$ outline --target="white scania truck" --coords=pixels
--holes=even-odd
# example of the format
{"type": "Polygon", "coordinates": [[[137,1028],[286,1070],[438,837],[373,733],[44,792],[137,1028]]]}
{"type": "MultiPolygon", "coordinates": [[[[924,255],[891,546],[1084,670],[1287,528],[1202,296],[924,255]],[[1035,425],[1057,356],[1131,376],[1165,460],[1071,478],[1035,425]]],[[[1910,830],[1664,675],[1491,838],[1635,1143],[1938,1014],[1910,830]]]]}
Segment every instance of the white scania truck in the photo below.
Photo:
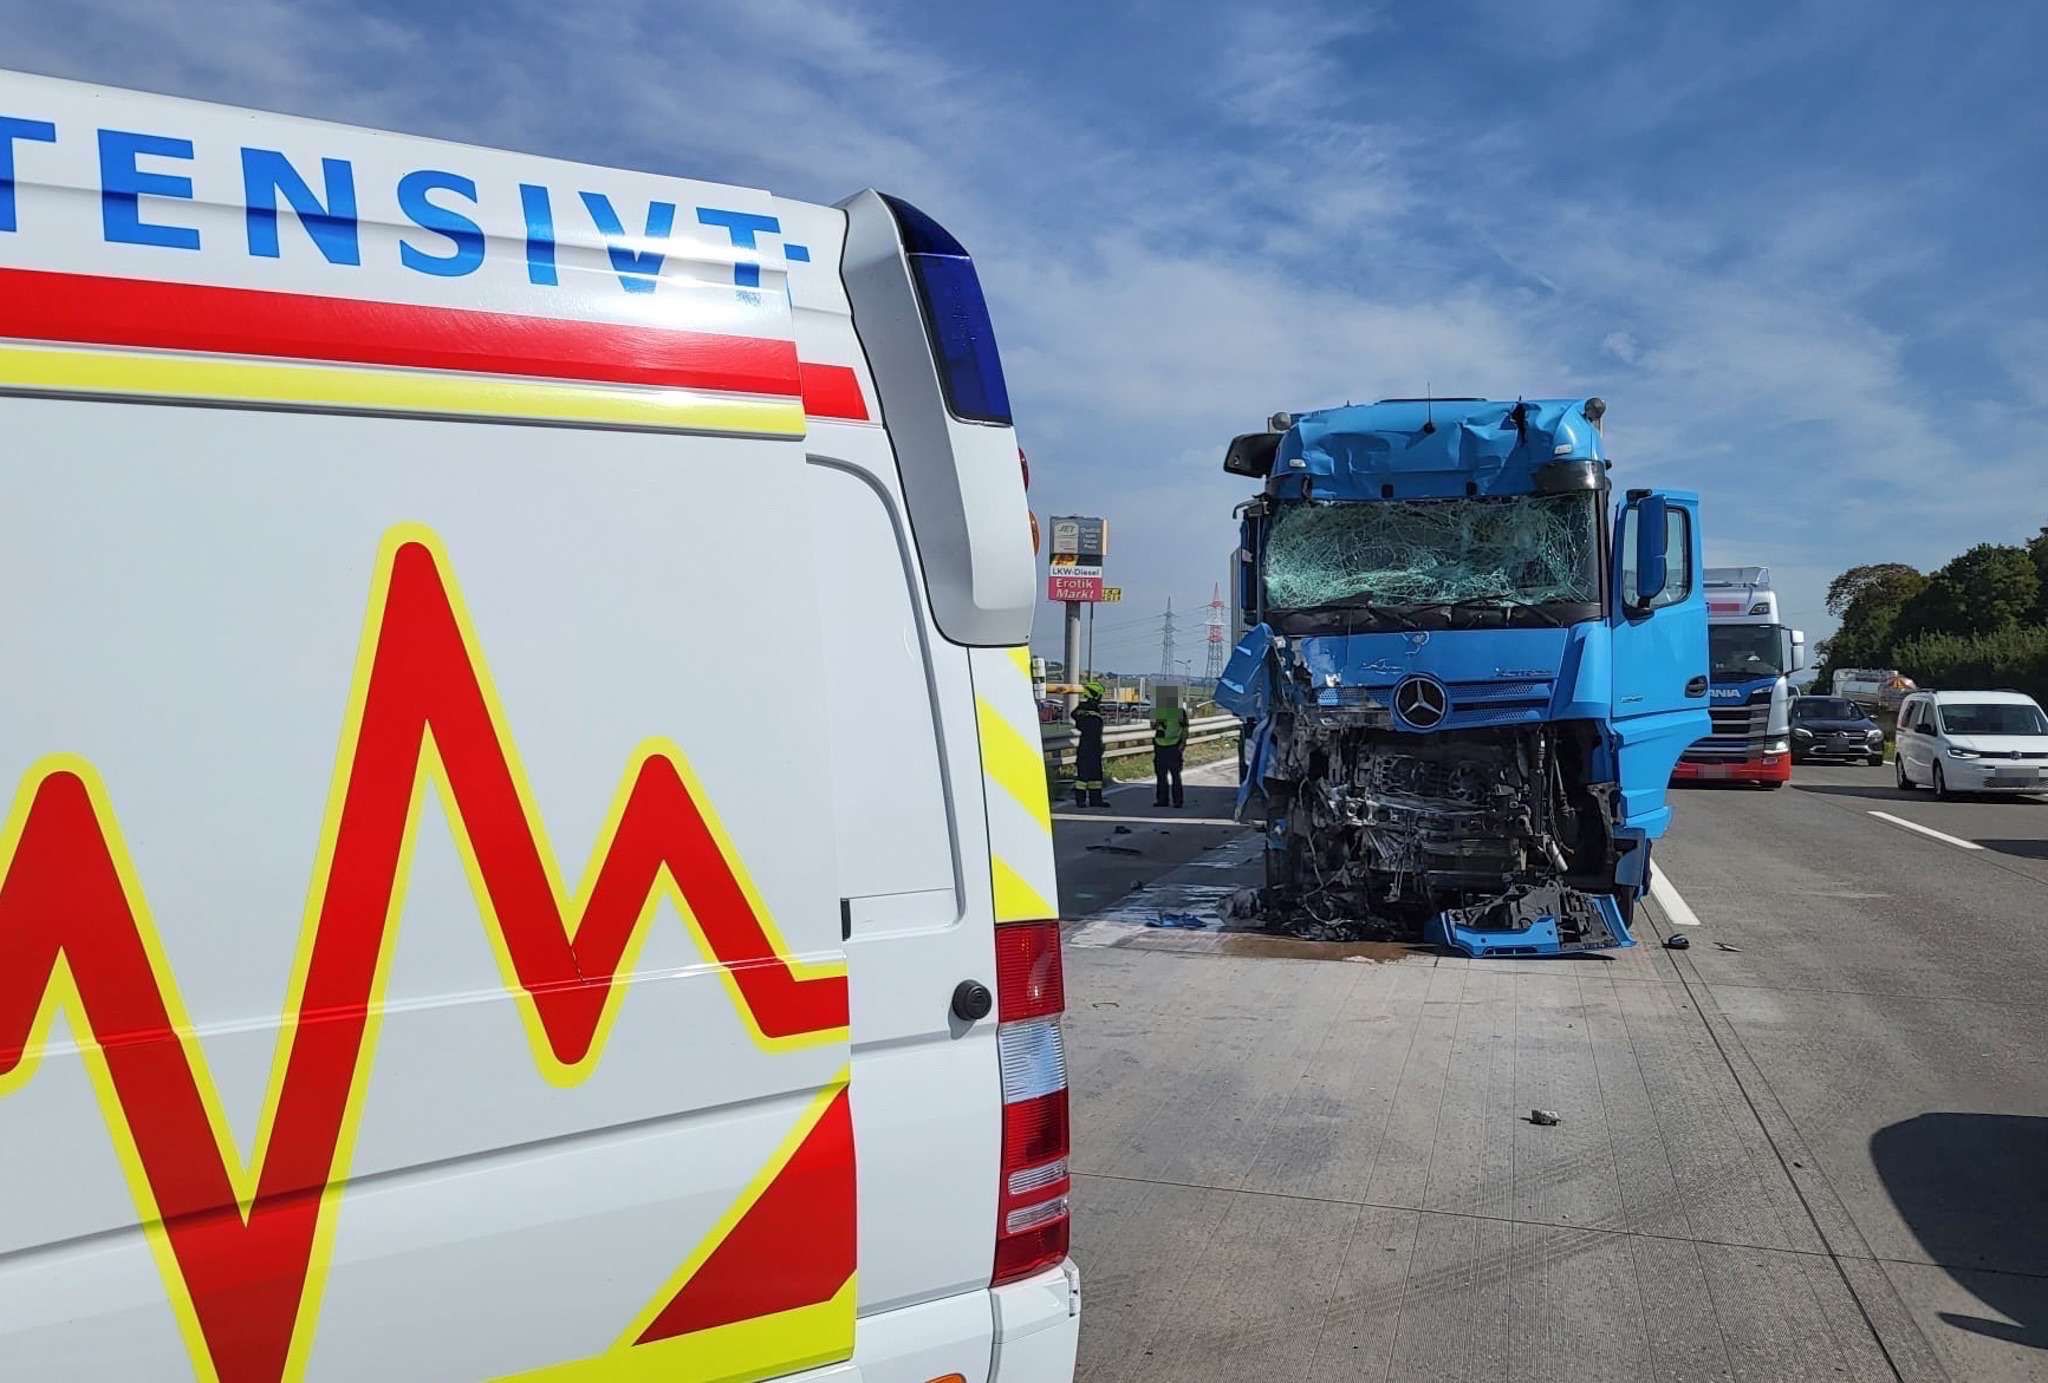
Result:
{"type": "Polygon", "coordinates": [[[1707,568],[1703,574],[1707,598],[1711,732],[1681,755],[1673,781],[1718,780],[1753,783],[1772,790],[1791,778],[1790,676],[1805,666],[1805,634],[1780,622],[1777,596],[1767,567],[1707,568]]]}

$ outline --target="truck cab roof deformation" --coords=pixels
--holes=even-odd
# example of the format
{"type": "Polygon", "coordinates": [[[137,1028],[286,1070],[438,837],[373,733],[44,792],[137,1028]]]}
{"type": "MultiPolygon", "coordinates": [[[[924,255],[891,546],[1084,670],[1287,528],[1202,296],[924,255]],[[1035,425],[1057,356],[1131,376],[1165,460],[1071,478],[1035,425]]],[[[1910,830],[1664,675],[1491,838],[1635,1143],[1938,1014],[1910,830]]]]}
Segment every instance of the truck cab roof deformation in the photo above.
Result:
{"type": "Polygon", "coordinates": [[[1570,400],[1384,400],[1370,404],[1351,404],[1299,414],[1276,413],[1267,430],[1234,438],[1224,464],[1230,473],[1265,479],[1265,494],[1290,498],[1439,498],[1585,487],[1589,464],[1604,474],[1607,465],[1601,430],[1606,404],[1598,398],[1570,400]]]}

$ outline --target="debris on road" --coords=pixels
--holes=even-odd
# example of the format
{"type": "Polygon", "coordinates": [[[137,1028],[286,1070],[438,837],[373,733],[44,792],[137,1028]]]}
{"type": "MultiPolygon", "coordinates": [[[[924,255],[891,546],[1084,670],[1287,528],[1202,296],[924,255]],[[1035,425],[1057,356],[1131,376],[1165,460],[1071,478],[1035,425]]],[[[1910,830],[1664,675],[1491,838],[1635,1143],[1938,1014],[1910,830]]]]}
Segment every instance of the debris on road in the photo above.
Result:
{"type": "Polygon", "coordinates": [[[1743,948],[1723,942],[1717,941],[1715,943],[1716,948],[1722,951],[1739,953],[1743,948]]]}
{"type": "Polygon", "coordinates": [[[1230,893],[1219,906],[1220,917],[1234,921],[1255,920],[1261,923],[1261,929],[1269,934],[1309,941],[1340,942],[1401,939],[1404,933],[1401,923],[1387,918],[1367,917],[1323,916],[1311,908],[1297,904],[1277,912],[1269,909],[1266,890],[1246,886],[1230,893]]]}
{"type": "Polygon", "coordinates": [[[1594,948],[1592,938],[1605,935],[1612,903],[1564,884],[1521,884],[1467,907],[1447,909],[1426,920],[1405,908],[1383,907],[1336,894],[1294,895],[1271,889],[1244,889],[1233,895],[1223,914],[1233,919],[1258,919],[1266,933],[1319,942],[1389,942],[1422,940],[1474,958],[1493,953],[1488,941],[1499,937],[1513,942],[1500,948],[1501,954],[1557,954],[1594,948]],[[1562,951],[1545,949],[1561,935],[1576,938],[1562,951]],[[1534,936],[1540,944],[1524,946],[1534,936]]]}
{"type": "Polygon", "coordinates": [[[1127,826],[1119,825],[1114,828],[1113,834],[1120,835],[1125,835],[1132,834],[1131,828],[1127,826]]]}
{"type": "Polygon", "coordinates": [[[1532,1125],[1543,1126],[1557,1126],[1561,1121],[1560,1115],[1554,1111],[1537,1108],[1531,1110],[1529,1121],[1532,1125]]]}
{"type": "Polygon", "coordinates": [[[1190,913],[1161,911],[1155,919],[1148,920],[1145,925],[1154,928],[1189,929],[1204,929],[1208,925],[1200,916],[1190,913]]]}
{"type": "Polygon", "coordinates": [[[1089,852],[1107,853],[1131,856],[1141,856],[1143,852],[1135,847],[1110,844],[1093,844],[1086,847],[1089,852]]]}
{"type": "Polygon", "coordinates": [[[1664,945],[1667,949],[1681,950],[1688,949],[1691,943],[1689,937],[1682,934],[1674,934],[1665,940],[1664,945]]]}
{"type": "Polygon", "coordinates": [[[1372,919],[1332,919],[1327,921],[1308,916],[1300,916],[1283,921],[1269,923],[1266,930],[1304,940],[1330,942],[1387,941],[1406,939],[1408,934],[1404,928],[1372,919]]]}

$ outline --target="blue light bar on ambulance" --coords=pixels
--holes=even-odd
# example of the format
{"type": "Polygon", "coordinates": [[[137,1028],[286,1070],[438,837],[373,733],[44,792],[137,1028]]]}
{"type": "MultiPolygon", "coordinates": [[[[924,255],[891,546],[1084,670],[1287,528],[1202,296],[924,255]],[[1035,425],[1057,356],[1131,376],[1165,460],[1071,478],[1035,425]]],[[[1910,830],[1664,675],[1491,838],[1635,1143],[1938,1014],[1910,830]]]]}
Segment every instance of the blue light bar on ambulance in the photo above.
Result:
{"type": "Polygon", "coordinates": [[[950,411],[961,420],[1008,425],[1014,421],[990,316],[973,262],[959,242],[933,219],[900,198],[882,194],[896,220],[919,295],[941,382],[950,411]]]}

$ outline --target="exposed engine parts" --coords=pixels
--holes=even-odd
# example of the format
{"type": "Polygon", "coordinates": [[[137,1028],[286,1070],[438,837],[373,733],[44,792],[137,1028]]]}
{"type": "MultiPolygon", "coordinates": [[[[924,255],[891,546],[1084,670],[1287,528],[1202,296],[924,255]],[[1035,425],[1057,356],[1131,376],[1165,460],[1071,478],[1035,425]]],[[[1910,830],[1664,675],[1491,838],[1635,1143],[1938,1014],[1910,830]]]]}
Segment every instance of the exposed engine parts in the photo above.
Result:
{"type": "Polygon", "coordinates": [[[1547,905],[1564,933],[1601,928],[1591,908],[1571,906],[1574,884],[1609,892],[1615,875],[1609,785],[1589,782],[1595,731],[1590,723],[1565,721],[1521,728],[1459,731],[1427,736],[1359,725],[1355,718],[1275,716],[1270,747],[1263,761],[1268,816],[1267,887],[1263,901],[1268,924],[1319,936],[1414,937],[1440,911],[1508,918],[1531,901],[1547,905]]]}

